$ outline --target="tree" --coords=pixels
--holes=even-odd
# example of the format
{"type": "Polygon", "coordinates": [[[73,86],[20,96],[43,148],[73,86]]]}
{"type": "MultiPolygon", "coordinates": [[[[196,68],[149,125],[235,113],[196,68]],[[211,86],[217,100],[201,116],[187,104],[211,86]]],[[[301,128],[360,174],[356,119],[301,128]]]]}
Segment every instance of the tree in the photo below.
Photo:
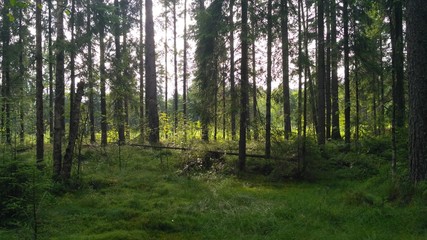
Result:
{"type": "Polygon", "coordinates": [[[335,0],[330,2],[331,26],[331,96],[332,104],[331,102],[332,126],[332,133],[331,137],[336,140],[341,139],[340,129],[339,110],[338,85],[339,87],[338,78],[338,48],[337,43],[336,8],[336,4],[335,0]]]}
{"type": "Polygon", "coordinates": [[[145,29],[146,33],[145,38],[145,73],[146,81],[145,85],[146,89],[146,105],[148,121],[149,133],[149,142],[155,144],[159,142],[159,122],[157,100],[157,87],[156,72],[155,53],[154,30],[154,25],[152,8],[153,8],[152,0],[146,0],[145,4],[146,16],[146,24],[145,29]]]}
{"type": "Polygon", "coordinates": [[[425,104],[427,101],[427,68],[425,67],[427,64],[427,20],[425,16],[427,15],[427,6],[423,0],[408,0],[407,7],[408,16],[407,25],[408,60],[409,94],[409,103],[410,115],[409,122],[410,134],[409,138],[410,176],[413,183],[417,183],[427,179],[427,148],[425,147],[427,144],[427,105],[425,104]]]}
{"type": "Polygon", "coordinates": [[[90,0],[87,0],[86,12],[87,16],[86,22],[87,42],[87,59],[88,77],[87,75],[89,88],[88,101],[89,118],[90,132],[90,140],[91,144],[96,142],[95,131],[95,113],[94,94],[94,90],[93,67],[92,44],[92,38],[91,15],[91,4],[90,0]]]}
{"type": "Polygon", "coordinates": [[[273,34],[272,30],[273,26],[272,19],[272,0],[268,0],[267,31],[268,31],[267,36],[267,78],[266,101],[266,108],[265,139],[265,154],[268,159],[271,154],[271,92],[272,70],[272,50],[273,34]]]}
{"type": "Polygon", "coordinates": [[[235,62],[234,55],[235,57],[234,40],[234,6],[235,0],[230,0],[229,9],[229,13],[230,35],[230,69],[230,82],[231,104],[231,128],[232,138],[234,141],[236,134],[236,126],[237,104],[237,93],[235,87],[235,62]]]}
{"type": "Polygon", "coordinates": [[[81,115],[80,105],[84,92],[84,82],[79,82],[78,85],[76,94],[74,99],[74,103],[72,104],[73,108],[71,111],[70,120],[70,131],[68,139],[68,144],[65,153],[63,161],[63,166],[61,172],[61,177],[63,181],[67,181],[70,179],[72,166],[73,155],[74,151],[75,143],[77,139],[79,130],[80,115],[81,115]]]}
{"type": "Polygon", "coordinates": [[[349,68],[349,51],[350,53],[349,44],[349,29],[348,24],[349,20],[348,11],[348,1],[350,0],[343,0],[344,5],[343,6],[343,10],[344,32],[344,80],[345,94],[344,99],[345,129],[345,141],[348,145],[350,142],[351,137],[350,128],[350,112],[350,81],[349,77],[350,73],[349,68]]]}
{"type": "Polygon", "coordinates": [[[187,0],[184,0],[184,29],[183,42],[184,46],[183,51],[183,105],[184,125],[184,138],[186,141],[187,137],[187,87],[187,50],[188,46],[187,39],[187,0]]]}
{"type": "Polygon", "coordinates": [[[280,8],[281,16],[281,29],[282,51],[282,69],[283,73],[282,78],[283,96],[284,100],[283,110],[284,114],[284,126],[285,138],[288,139],[292,131],[291,126],[290,98],[289,87],[289,61],[288,57],[289,55],[288,22],[288,5],[287,0],[281,0],[280,8]]]}
{"type": "Polygon", "coordinates": [[[246,157],[246,133],[248,117],[249,88],[248,63],[248,48],[249,44],[248,37],[248,0],[241,0],[242,13],[242,17],[241,44],[242,48],[241,69],[241,74],[240,109],[240,126],[239,149],[239,154],[238,167],[239,171],[244,171],[245,167],[246,157]]]}
{"type": "Polygon", "coordinates": [[[114,5],[115,9],[114,13],[116,17],[114,25],[114,32],[115,54],[115,75],[113,85],[113,90],[115,93],[114,105],[116,126],[117,124],[118,140],[119,144],[124,144],[125,142],[124,109],[124,94],[122,90],[124,84],[124,80],[122,74],[123,65],[120,39],[121,31],[121,22],[122,18],[120,18],[120,6],[118,0],[114,0],[114,5]]]}
{"type": "Polygon", "coordinates": [[[318,13],[317,11],[318,19],[317,52],[318,56],[317,57],[317,90],[318,90],[317,94],[318,100],[317,115],[318,119],[317,138],[319,145],[325,144],[325,54],[324,31],[324,0],[319,0],[318,5],[318,13]]]}
{"type": "Polygon", "coordinates": [[[139,0],[139,18],[140,16],[139,23],[139,34],[140,32],[139,41],[139,82],[140,86],[139,91],[140,95],[138,96],[140,97],[139,102],[139,109],[140,119],[139,117],[140,124],[139,128],[140,132],[140,141],[143,142],[145,138],[145,129],[144,122],[145,124],[144,93],[144,55],[143,34],[143,0],[139,0]]]}
{"type": "Polygon", "coordinates": [[[95,20],[96,20],[97,29],[99,36],[99,66],[100,88],[100,101],[101,119],[100,123],[101,127],[101,145],[106,147],[107,143],[107,131],[108,127],[107,118],[106,90],[106,79],[105,56],[105,40],[104,42],[105,35],[107,16],[106,6],[103,0],[97,0],[96,11],[96,16],[95,20]]]}
{"type": "Polygon", "coordinates": [[[2,15],[3,21],[1,33],[2,49],[2,93],[3,99],[2,113],[3,111],[2,120],[2,129],[4,126],[6,139],[6,143],[10,145],[11,143],[11,130],[10,123],[11,105],[11,88],[10,65],[11,54],[10,47],[10,29],[11,21],[9,17],[10,13],[11,3],[10,1],[6,1],[2,9],[2,15]]]}
{"type": "Polygon", "coordinates": [[[62,141],[64,134],[65,129],[64,118],[65,91],[64,80],[64,46],[65,42],[64,27],[63,15],[66,5],[64,0],[57,0],[57,17],[56,27],[57,31],[56,48],[56,68],[55,91],[54,120],[54,130],[53,153],[53,167],[54,169],[53,178],[58,181],[61,173],[62,165],[62,141]]]}
{"type": "Polygon", "coordinates": [[[173,0],[173,22],[174,48],[174,132],[176,135],[178,124],[178,67],[177,56],[178,52],[177,47],[177,25],[176,27],[177,19],[177,15],[176,10],[177,0],[173,0]]]}
{"type": "Polygon", "coordinates": [[[41,25],[42,17],[42,7],[41,0],[37,0],[36,3],[36,139],[36,158],[37,166],[40,168],[42,165],[44,157],[44,132],[43,109],[43,72],[42,39],[42,23],[41,25]]]}

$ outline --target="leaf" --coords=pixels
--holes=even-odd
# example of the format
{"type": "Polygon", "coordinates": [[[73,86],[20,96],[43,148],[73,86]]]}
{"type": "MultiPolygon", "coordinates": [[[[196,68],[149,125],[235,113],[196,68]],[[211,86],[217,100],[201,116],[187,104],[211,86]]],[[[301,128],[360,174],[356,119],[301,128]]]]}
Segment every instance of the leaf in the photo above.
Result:
{"type": "Polygon", "coordinates": [[[10,2],[9,2],[12,7],[16,5],[16,0],[10,0],[10,2]]]}
{"type": "Polygon", "coordinates": [[[69,17],[71,15],[71,11],[69,9],[65,9],[64,13],[65,12],[69,17]]]}
{"type": "Polygon", "coordinates": [[[7,15],[9,19],[10,22],[14,22],[15,20],[15,16],[14,18],[13,14],[9,13],[7,15]]]}
{"type": "Polygon", "coordinates": [[[43,5],[42,4],[38,4],[37,7],[38,8],[42,10],[43,9],[43,5]]]}

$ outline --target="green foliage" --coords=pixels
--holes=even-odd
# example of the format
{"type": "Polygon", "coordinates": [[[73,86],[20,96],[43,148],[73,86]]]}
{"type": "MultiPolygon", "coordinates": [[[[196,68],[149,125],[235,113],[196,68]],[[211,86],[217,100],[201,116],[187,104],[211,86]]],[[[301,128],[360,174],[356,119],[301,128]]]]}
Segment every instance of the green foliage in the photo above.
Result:
{"type": "Polygon", "coordinates": [[[31,202],[31,194],[33,174],[33,169],[24,159],[12,159],[11,156],[4,156],[0,161],[0,184],[1,188],[0,201],[0,219],[2,219],[0,226],[11,226],[18,225],[20,221],[27,220],[26,218],[28,213],[27,208],[31,202]]]}

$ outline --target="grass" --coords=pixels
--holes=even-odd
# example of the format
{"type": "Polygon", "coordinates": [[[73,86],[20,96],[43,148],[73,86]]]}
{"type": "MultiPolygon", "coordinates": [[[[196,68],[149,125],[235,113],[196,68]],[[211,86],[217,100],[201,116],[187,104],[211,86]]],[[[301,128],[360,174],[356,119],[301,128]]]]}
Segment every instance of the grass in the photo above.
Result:
{"type": "MultiPolygon", "coordinates": [[[[126,147],[122,148],[119,156],[117,147],[110,147],[105,155],[94,148],[86,151],[80,177],[75,179],[66,192],[56,185],[44,195],[39,208],[38,239],[99,240],[116,239],[120,240],[149,239],[329,239],[427,239],[427,208],[425,202],[415,200],[403,205],[387,200],[384,191],[377,190],[385,184],[380,176],[367,181],[346,179],[334,180],[329,179],[312,182],[299,182],[288,180],[272,182],[270,178],[250,173],[239,178],[234,176],[211,172],[182,175],[177,171],[185,156],[179,152],[173,152],[164,156],[157,151],[126,147]]],[[[0,239],[31,239],[31,231],[22,228],[13,230],[0,230],[0,239]]],[[[235,158],[226,160],[232,165],[235,158]]]]}

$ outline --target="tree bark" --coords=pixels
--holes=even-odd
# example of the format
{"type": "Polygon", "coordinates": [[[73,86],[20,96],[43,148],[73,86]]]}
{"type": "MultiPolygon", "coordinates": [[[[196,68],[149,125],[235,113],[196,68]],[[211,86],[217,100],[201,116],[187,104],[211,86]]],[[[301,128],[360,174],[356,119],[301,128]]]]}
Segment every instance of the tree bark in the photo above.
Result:
{"type": "Polygon", "coordinates": [[[284,121],[284,127],[285,139],[289,139],[290,134],[292,133],[291,125],[290,110],[291,112],[290,105],[290,101],[289,78],[289,50],[288,27],[288,5],[287,0],[281,0],[280,10],[281,14],[281,23],[282,57],[282,68],[283,74],[282,78],[283,96],[284,101],[283,105],[284,121]]]}
{"type": "Polygon", "coordinates": [[[56,49],[56,68],[55,91],[54,120],[54,130],[53,153],[53,166],[54,170],[53,177],[56,180],[58,180],[60,176],[62,167],[62,141],[64,134],[64,111],[65,97],[64,74],[64,47],[65,41],[64,28],[63,15],[66,5],[64,0],[57,0],[57,19],[56,26],[57,30],[56,49]]]}
{"type": "Polygon", "coordinates": [[[236,126],[237,104],[237,93],[235,87],[235,61],[234,54],[235,56],[234,43],[234,9],[233,11],[235,0],[230,0],[229,11],[231,12],[229,13],[230,21],[229,19],[231,31],[230,29],[230,81],[231,103],[231,126],[232,140],[235,140],[236,132],[236,126]]]}
{"type": "Polygon", "coordinates": [[[107,116],[106,93],[106,80],[105,57],[105,44],[104,40],[105,36],[105,20],[103,12],[99,12],[97,17],[99,22],[99,54],[100,62],[99,66],[100,76],[100,97],[101,119],[101,145],[106,147],[107,143],[107,133],[108,129],[107,116]]]}
{"type": "Polygon", "coordinates": [[[409,139],[410,173],[411,180],[415,184],[426,179],[427,175],[427,103],[427,40],[427,6],[423,0],[408,0],[407,10],[408,14],[407,27],[408,70],[409,84],[409,103],[410,115],[409,122],[410,134],[409,139]]]}
{"type": "Polygon", "coordinates": [[[157,105],[157,87],[156,74],[155,53],[154,30],[154,25],[152,9],[153,7],[152,0],[146,0],[146,6],[145,4],[146,14],[146,25],[145,54],[146,62],[145,60],[146,80],[146,105],[148,120],[148,125],[150,130],[149,135],[149,142],[154,144],[159,142],[159,121],[157,105]]]}
{"type": "Polygon", "coordinates": [[[64,156],[63,165],[61,172],[61,177],[63,181],[69,180],[71,175],[73,155],[74,151],[75,143],[77,139],[79,130],[80,114],[81,116],[80,106],[81,100],[84,93],[84,82],[79,82],[77,87],[77,91],[74,99],[73,108],[71,111],[70,122],[70,131],[67,148],[64,156]]]}
{"type": "MultiPolygon", "coordinates": [[[[122,18],[117,19],[114,25],[114,31],[115,53],[116,51],[115,60],[115,81],[113,85],[114,89],[116,93],[116,97],[114,105],[115,113],[115,119],[117,128],[118,138],[118,144],[125,144],[125,131],[124,120],[125,122],[124,115],[124,101],[123,82],[123,78],[122,73],[123,65],[121,47],[120,39],[121,27],[120,21],[122,18]]],[[[114,0],[115,14],[116,16],[120,16],[120,6],[118,0],[114,0]]]]}
{"type": "Polygon", "coordinates": [[[140,83],[139,90],[139,120],[140,142],[144,143],[145,137],[145,121],[144,94],[144,56],[143,35],[143,0],[139,0],[139,13],[140,17],[139,22],[140,25],[139,34],[140,32],[139,41],[139,85],[140,83]]]}
{"type": "Polygon", "coordinates": [[[2,84],[3,104],[2,108],[3,112],[2,120],[2,124],[5,130],[6,143],[9,145],[11,144],[11,129],[10,125],[11,121],[10,117],[11,90],[10,67],[10,58],[11,60],[10,51],[10,26],[11,24],[9,18],[9,13],[10,15],[9,9],[11,8],[9,0],[4,5],[2,11],[2,17],[3,21],[1,34],[2,46],[2,84]]]}
{"type": "Polygon", "coordinates": [[[339,106],[338,89],[339,84],[338,81],[338,50],[337,39],[336,8],[336,4],[335,0],[333,0],[330,5],[331,21],[331,96],[332,104],[331,102],[332,126],[332,133],[331,137],[335,140],[341,139],[340,126],[340,118],[339,120],[340,114],[339,106]]]}
{"type": "Polygon", "coordinates": [[[267,78],[266,101],[266,118],[265,131],[266,129],[265,138],[265,153],[266,157],[270,157],[271,153],[271,92],[272,70],[272,44],[273,38],[272,27],[272,0],[268,0],[267,31],[268,31],[267,36],[267,78]]]}
{"type": "Polygon", "coordinates": [[[318,54],[317,59],[317,87],[318,93],[317,91],[318,102],[317,111],[318,125],[317,136],[318,144],[321,145],[325,144],[325,57],[324,32],[324,0],[319,0],[318,5],[318,28],[317,44],[318,42],[317,51],[318,54]]]}
{"type": "Polygon", "coordinates": [[[349,44],[349,34],[348,30],[349,30],[348,24],[349,20],[348,11],[348,0],[343,0],[344,5],[343,6],[343,10],[344,32],[344,80],[345,90],[344,103],[345,107],[344,111],[345,117],[345,141],[348,145],[348,148],[351,141],[350,122],[350,116],[351,113],[350,108],[350,84],[349,73],[350,75],[349,68],[349,51],[350,53],[349,44]]]}
{"type": "Polygon", "coordinates": [[[93,68],[92,49],[92,40],[91,17],[91,1],[87,0],[87,20],[86,25],[87,23],[86,29],[88,37],[88,48],[87,57],[88,79],[89,88],[88,105],[89,115],[90,133],[90,140],[91,144],[96,142],[95,131],[95,121],[94,90],[93,68]]]}
{"type": "Polygon", "coordinates": [[[246,134],[248,115],[248,104],[249,98],[248,93],[249,89],[248,74],[248,0],[241,0],[242,8],[242,20],[241,43],[242,47],[241,70],[241,85],[240,108],[240,128],[239,147],[239,151],[238,170],[241,172],[245,170],[246,160],[246,134]]]}
{"type": "Polygon", "coordinates": [[[42,6],[41,0],[37,0],[36,3],[36,163],[38,168],[41,168],[43,163],[44,157],[44,132],[43,109],[43,67],[42,44],[42,6]]]}

